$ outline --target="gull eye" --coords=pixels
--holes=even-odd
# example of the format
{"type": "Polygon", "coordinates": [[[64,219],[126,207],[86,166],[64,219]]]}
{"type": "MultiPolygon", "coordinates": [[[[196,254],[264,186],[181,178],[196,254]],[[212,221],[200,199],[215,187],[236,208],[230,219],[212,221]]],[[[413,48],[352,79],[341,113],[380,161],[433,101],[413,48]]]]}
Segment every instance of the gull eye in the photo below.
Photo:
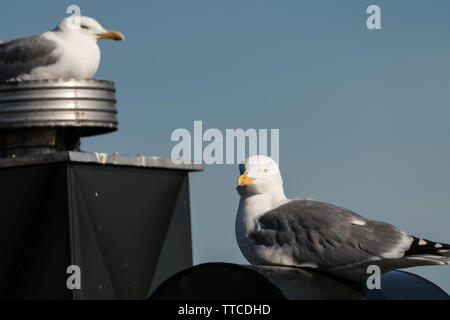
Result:
{"type": "Polygon", "coordinates": [[[264,172],[266,174],[268,174],[269,170],[267,169],[265,169],[264,172]]]}
{"type": "Polygon", "coordinates": [[[89,27],[85,25],[84,25],[79,26],[83,29],[89,29],[89,27]]]}

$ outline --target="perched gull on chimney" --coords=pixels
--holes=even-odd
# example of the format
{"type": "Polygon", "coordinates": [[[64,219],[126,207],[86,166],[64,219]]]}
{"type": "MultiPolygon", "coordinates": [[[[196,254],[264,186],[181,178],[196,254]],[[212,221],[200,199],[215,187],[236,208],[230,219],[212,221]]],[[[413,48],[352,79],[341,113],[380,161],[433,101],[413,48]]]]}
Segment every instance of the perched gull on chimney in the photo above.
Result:
{"type": "Polygon", "coordinates": [[[330,204],[311,200],[290,200],[285,196],[281,174],[277,163],[269,157],[259,155],[248,158],[240,167],[240,174],[237,190],[241,198],[236,219],[236,234],[238,244],[244,256],[251,264],[305,267],[313,268],[355,281],[362,281],[368,277],[367,266],[374,265],[380,267],[382,274],[394,269],[428,265],[450,265],[450,245],[416,238],[387,223],[369,220],[347,209],[330,204]]]}
{"type": "Polygon", "coordinates": [[[124,40],[124,36],[119,32],[106,30],[94,19],[87,17],[79,17],[78,23],[75,17],[67,17],[60,22],[56,29],[42,34],[9,41],[0,40],[0,82],[10,81],[72,79],[79,80],[91,79],[99,67],[101,55],[98,43],[99,39],[109,39],[117,41],[124,40]]]}

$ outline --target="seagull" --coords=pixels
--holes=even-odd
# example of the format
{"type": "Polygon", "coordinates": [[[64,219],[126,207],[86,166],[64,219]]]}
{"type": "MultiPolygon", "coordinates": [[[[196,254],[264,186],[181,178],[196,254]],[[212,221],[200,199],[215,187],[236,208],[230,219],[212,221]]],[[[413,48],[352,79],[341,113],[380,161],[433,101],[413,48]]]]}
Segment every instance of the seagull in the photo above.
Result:
{"type": "Polygon", "coordinates": [[[34,80],[48,80],[67,79],[84,80],[91,79],[99,67],[101,55],[98,40],[107,39],[118,41],[124,40],[124,36],[120,32],[107,30],[94,19],[83,16],[79,18],[79,23],[74,23],[74,17],[68,17],[63,19],[54,30],[38,35],[7,41],[0,40],[0,82],[34,80]]]}
{"type": "Polygon", "coordinates": [[[251,264],[264,265],[271,265],[313,268],[323,272],[347,279],[360,282],[368,278],[368,267],[374,265],[379,267],[381,273],[402,268],[427,265],[450,265],[450,245],[431,241],[412,236],[388,223],[370,220],[349,210],[332,204],[306,199],[289,199],[285,196],[282,177],[277,163],[267,156],[257,155],[249,158],[239,166],[240,172],[237,189],[240,199],[236,220],[236,231],[237,243],[244,256],[251,264]]]}

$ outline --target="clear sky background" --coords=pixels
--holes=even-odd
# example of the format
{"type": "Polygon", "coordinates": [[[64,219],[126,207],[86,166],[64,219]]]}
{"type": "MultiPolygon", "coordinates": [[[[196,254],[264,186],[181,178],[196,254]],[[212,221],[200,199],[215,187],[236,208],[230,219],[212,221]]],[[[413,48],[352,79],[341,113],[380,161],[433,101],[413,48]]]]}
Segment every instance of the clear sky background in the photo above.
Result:
{"type": "MultiPolygon", "coordinates": [[[[450,207],[450,89],[450,1],[365,1],[361,0],[335,1],[194,0],[126,1],[15,1],[2,2],[0,10],[0,38],[10,39],[53,29],[71,3],[81,5],[82,14],[97,18],[105,27],[122,31],[128,39],[123,43],[101,42],[103,61],[96,78],[116,81],[120,129],[117,133],[83,140],[83,150],[169,157],[174,144],[170,140],[172,130],[179,128],[193,129],[193,120],[202,120],[204,128],[276,128],[280,129],[280,163],[288,197],[308,197],[346,207],[372,219],[388,221],[414,235],[449,243],[450,207]],[[382,31],[369,31],[366,27],[366,7],[371,4],[380,5],[382,12],[382,31]]],[[[246,263],[235,241],[234,224],[238,203],[235,187],[239,171],[236,165],[205,166],[205,172],[191,174],[193,240],[195,263],[214,261],[246,263]]],[[[410,269],[450,291],[450,267],[422,267],[410,269]]]]}

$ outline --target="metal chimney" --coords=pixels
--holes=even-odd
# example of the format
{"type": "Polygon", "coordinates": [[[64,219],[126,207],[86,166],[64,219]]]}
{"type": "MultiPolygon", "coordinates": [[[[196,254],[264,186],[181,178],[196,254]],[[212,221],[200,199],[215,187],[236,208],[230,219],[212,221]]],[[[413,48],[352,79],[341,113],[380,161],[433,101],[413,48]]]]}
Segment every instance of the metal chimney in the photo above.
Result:
{"type": "Polygon", "coordinates": [[[129,156],[79,152],[80,138],[111,132],[118,129],[114,82],[91,80],[87,81],[36,81],[0,84],[0,299],[146,299],[151,289],[175,273],[192,265],[192,255],[188,172],[203,170],[201,165],[187,164],[177,165],[170,160],[157,157],[129,156]],[[68,288],[68,266],[77,266],[81,271],[81,288],[68,288]]]}
{"type": "Polygon", "coordinates": [[[17,156],[36,153],[46,153],[60,151],[67,151],[79,149],[81,137],[91,136],[111,132],[118,129],[114,82],[96,80],[74,81],[60,81],[28,81],[24,82],[0,84],[0,157],[17,156]]]}

